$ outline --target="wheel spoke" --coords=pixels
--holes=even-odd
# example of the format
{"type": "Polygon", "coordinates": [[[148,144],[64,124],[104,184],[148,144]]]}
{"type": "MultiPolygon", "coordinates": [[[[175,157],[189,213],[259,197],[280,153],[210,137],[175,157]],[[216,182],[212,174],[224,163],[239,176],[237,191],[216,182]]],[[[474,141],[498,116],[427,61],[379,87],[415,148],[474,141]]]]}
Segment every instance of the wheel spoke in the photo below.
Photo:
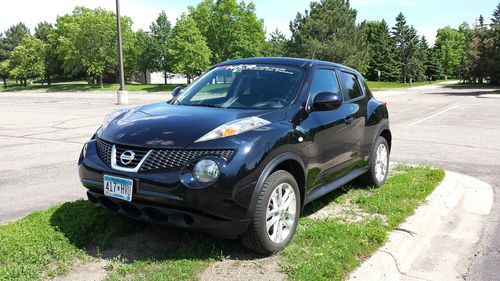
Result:
{"type": "Polygon", "coordinates": [[[277,205],[280,206],[282,205],[283,194],[282,193],[282,186],[281,184],[279,185],[278,186],[276,190],[277,194],[277,205]]]}
{"type": "Polygon", "coordinates": [[[277,233],[276,242],[280,243],[281,242],[283,241],[282,232],[282,221],[280,218],[276,223],[274,227],[274,229],[277,233]]]}
{"type": "MultiPolygon", "coordinates": [[[[280,220],[280,217],[279,216],[275,216],[273,217],[269,220],[268,220],[266,224],[267,230],[268,230],[280,220]]],[[[273,230],[276,231],[276,229],[273,230]]]]}
{"type": "Polygon", "coordinates": [[[267,218],[268,220],[280,211],[277,209],[271,209],[273,210],[268,210],[267,214],[267,218]]]}

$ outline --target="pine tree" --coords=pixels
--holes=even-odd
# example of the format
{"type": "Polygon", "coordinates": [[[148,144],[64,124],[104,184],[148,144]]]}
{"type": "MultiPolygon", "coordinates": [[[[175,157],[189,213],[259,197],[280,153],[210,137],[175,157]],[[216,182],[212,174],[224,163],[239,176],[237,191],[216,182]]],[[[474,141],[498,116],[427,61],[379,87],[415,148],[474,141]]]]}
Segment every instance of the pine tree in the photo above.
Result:
{"type": "Polygon", "coordinates": [[[414,56],[418,39],[417,33],[415,29],[407,24],[405,16],[400,12],[396,18],[396,25],[392,29],[392,33],[396,48],[397,48],[399,56],[399,60],[401,64],[401,82],[410,82],[415,72],[414,68],[418,66],[417,60],[414,56]]]}
{"type": "Polygon", "coordinates": [[[262,52],[262,55],[268,57],[283,57],[287,55],[287,47],[288,41],[285,35],[278,29],[269,34],[270,38],[269,40],[265,42],[262,52]]]}
{"type": "Polygon", "coordinates": [[[380,22],[370,22],[364,23],[362,29],[365,30],[367,38],[367,42],[369,42],[370,50],[370,57],[368,69],[366,76],[369,80],[374,81],[380,80],[381,81],[397,81],[400,76],[400,65],[397,60],[397,55],[396,50],[394,47],[392,39],[390,35],[389,28],[384,19],[380,22]],[[380,77],[378,76],[380,71],[380,77]]]}
{"type": "Polygon", "coordinates": [[[363,72],[367,70],[369,52],[364,34],[361,28],[356,25],[357,10],[351,8],[348,0],[323,0],[319,2],[311,2],[310,7],[310,11],[306,11],[304,14],[298,13],[295,19],[290,25],[292,33],[290,45],[293,52],[291,55],[301,57],[338,62],[357,69],[363,72]]]}

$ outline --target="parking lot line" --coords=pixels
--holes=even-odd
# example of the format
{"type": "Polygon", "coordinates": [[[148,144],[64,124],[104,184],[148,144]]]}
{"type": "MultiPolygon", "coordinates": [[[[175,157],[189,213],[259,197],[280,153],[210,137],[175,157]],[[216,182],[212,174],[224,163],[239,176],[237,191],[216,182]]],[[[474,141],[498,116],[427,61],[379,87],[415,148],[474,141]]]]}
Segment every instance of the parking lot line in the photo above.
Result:
{"type": "Polygon", "coordinates": [[[443,110],[433,114],[425,118],[418,121],[412,123],[407,126],[413,126],[421,123],[438,116],[446,112],[454,109],[460,107],[458,106],[454,106],[447,108],[443,110]]]}

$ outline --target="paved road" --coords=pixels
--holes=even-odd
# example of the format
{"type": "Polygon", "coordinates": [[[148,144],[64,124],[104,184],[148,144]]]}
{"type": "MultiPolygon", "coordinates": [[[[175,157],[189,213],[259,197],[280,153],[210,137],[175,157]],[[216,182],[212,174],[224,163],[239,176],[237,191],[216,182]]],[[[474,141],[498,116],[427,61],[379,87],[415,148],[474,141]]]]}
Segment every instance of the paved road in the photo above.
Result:
{"type": "MultiPolygon", "coordinates": [[[[115,97],[109,93],[0,93],[0,203],[0,222],[19,218],[35,210],[47,207],[55,203],[76,199],[84,196],[84,190],[79,183],[76,168],[76,161],[83,142],[90,137],[101,122],[105,114],[119,108],[113,104],[115,97]]],[[[388,102],[394,138],[392,156],[393,161],[436,165],[454,171],[477,177],[495,187],[496,192],[500,192],[500,99],[484,99],[475,97],[490,90],[458,90],[426,86],[412,89],[377,93],[378,98],[388,102]]],[[[463,277],[468,280],[498,280],[500,273],[500,202],[497,198],[477,252],[463,258],[471,265],[463,270],[463,277]]],[[[166,99],[166,95],[156,94],[131,94],[131,104],[142,104],[166,99]]]]}

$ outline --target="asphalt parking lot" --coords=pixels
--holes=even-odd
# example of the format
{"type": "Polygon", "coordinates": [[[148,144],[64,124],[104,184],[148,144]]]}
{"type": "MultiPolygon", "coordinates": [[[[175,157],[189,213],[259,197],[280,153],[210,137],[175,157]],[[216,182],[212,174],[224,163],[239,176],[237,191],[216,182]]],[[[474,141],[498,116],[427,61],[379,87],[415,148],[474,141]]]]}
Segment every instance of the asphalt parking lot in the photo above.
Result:
{"type": "MultiPolygon", "coordinates": [[[[102,122],[104,115],[121,107],[114,105],[115,95],[110,93],[0,93],[0,223],[19,218],[39,209],[58,203],[85,197],[85,189],[80,185],[77,173],[77,161],[82,145],[94,132],[102,122]]],[[[393,147],[391,161],[434,165],[476,177],[491,184],[498,193],[500,184],[500,99],[476,98],[481,94],[492,91],[487,89],[450,89],[433,86],[427,86],[411,89],[376,93],[377,98],[388,102],[393,134],[393,147]]],[[[500,201],[496,199],[480,245],[475,245],[474,250],[461,262],[470,265],[464,268],[463,277],[469,280],[495,280],[500,271],[500,201]]],[[[146,94],[130,93],[130,106],[166,100],[167,94],[146,94]]]]}

